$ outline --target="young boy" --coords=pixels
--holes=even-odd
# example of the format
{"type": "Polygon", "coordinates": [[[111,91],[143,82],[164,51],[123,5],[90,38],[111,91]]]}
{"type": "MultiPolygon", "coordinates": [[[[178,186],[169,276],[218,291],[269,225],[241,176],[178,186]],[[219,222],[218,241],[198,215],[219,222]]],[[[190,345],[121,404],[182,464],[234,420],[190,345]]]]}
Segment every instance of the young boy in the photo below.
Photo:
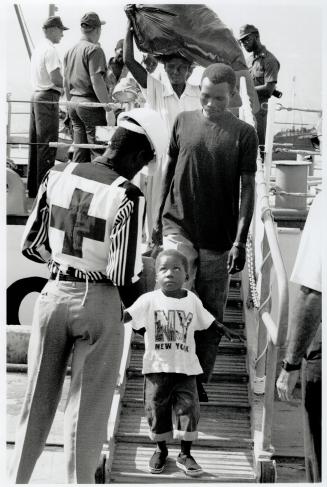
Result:
{"type": "Polygon", "coordinates": [[[132,321],[132,327],[137,330],[145,329],[145,349],[142,372],[145,376],[144,400],[147,418],[150,429],[149,437],[157,443],[157,447],[149,462],[150,473],[160,473],[164,470],[168,455],[166,441],[174,437],[181,440],[181,451],[177,458],[176,465],[188,475],[195,476],[201,474],[202,470],[190,453],[192,443],[197,437],[197,425],[199,420],[200,408],[195,377],[203,372],[195,351],[194,331],[207,329],[213,326],[219,339],[224,333],[229,339],[234,335],[225,326],[217,322],[211,313],[206,310],[197,296],[182,287],[188,276],[188,263],[186,257],[175,249],[161,251],[156,260],[156,279],[160,289],[143,294],[124,313],[124,322],[132,321]],[[174,432],[172,421],[172,409],[175,413],[176,421],[174,432]]]}

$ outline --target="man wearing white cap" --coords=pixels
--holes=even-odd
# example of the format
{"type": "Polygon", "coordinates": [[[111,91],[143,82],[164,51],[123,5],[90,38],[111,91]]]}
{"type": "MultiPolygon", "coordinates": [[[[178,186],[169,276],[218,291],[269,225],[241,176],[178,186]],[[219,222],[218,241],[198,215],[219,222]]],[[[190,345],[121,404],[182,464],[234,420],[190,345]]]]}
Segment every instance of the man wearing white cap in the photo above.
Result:
{"type": "Polygon", "coordinates": [[[54,165],[56,154],[56,149],[49,147],[48,142],[55,142],[58,140],[59,120],[59,100],[63,87],[62,67],[58,53],[55,47],[61,40],[63,36],[63,32],[69,29],[63,25],[60,16],[51,16],[43,23],[43,30],[45,38],[37,45],[32,54],[31,61],[31,82],[34,91],[32,97],[30,122],[29,133],[29,145],[28,171],[27,186],[29,197],[33,198],[36,196],[38,188],[46,172],[54,165]]]}
{"type": "MultiPolygon", "coordinates": [[[[75,144],[95,144],[96,126],[114,125],[114,116],[109,106],[105,107],[84,107],[79,104],[83,102],[109,103],[110,99],[106,83],[107,64],[104,52],[99,43],[102,25],[106,23],[94,12],[88,12],[80,20],[82,36],[81,40],[65,54],[64,61],[65,92],[67,99],[73,103],[69,109],[69,115],[72,121],[73,129],[73,139],[75,144]]],[[[88,162],[100,153],[95,149],[75,148],[73,160],[77,162],[88,162]]]]}
{"type": "Polygon", "coordinates": [[[36,462],[44,447],[58,405],[70,355],[72,354],[70,386],[65,414],[64,444],[68,483],[95,483],[94,477],[102,445],[106,439],[107,423],[119,368],[124,338],[124,328],[121,324],[121,303],[117,287],[125,291],[126,304],[132,304],[133,300],[127,291],[137,286],[142,270],[141,245],[145,203],[143,194],[130,181],[141,168],[154,158],[154,151],[160,151],[162,140],[157,140],[165,131],[162,120],[156,112],[146,108],[124,113],[104,155],[89,163],[81,164],[73,162],[56,165],[47,174],[41,185],[23,236],[22,251],[27,258],[40,263],[47,263],[50,270],[50,279],[40,294],[35,307],[28,356],[28,384],[18,428],[10,475],[13,483],[28,483],[36,462]],[[148,126],[142,127],[142,120],[147,120],[148,126]]]}

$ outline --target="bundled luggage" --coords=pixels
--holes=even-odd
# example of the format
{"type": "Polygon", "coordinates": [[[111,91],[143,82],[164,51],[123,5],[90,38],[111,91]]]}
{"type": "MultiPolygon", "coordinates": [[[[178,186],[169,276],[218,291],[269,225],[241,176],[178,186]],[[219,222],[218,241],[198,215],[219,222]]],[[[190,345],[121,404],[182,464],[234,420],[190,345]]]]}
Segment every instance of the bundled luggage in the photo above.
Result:
{"type": "MultiPolygon", "coordinates": [[[[143,4],[139,5],[126,5],[125,11],[133,26],[135,41],[140,51],[150,53],[156,56],[165,55],[176,53],[204,67],[210,64],[220,62],[230,65],[236,73],[238,84],[241,76],[245,76],[248,90],[254,113],[259,109],[258,99],[240,46],[230,30],[209,7],[201,4],[143,4]]],[[[238,92],[232,101],[231,107],[238,107],[242,105],[238,92]]]]}

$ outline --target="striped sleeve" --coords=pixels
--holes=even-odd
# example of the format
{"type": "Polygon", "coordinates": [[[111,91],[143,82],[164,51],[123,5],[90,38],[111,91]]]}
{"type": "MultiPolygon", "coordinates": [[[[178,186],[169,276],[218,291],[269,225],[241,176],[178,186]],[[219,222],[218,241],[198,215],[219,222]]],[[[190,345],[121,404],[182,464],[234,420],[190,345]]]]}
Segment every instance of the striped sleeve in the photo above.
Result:
{"type": "Polygon", "coordinates": [[[134,283],[139,280],[143,268],[141,252],[142,236],[145,208],[145,200],[142,194],[129,196],[126,192],[119,208],[115,219],[110,237],[110,245],[107,268],[107,275],[112,280],[115,285],[120,286],[128,285],[134,283]]]}
{"type": "Polygon", "coordinates": [[[48,231],[49,211],[47,201],[47,191],[48,173],[43,180],[39,188],[38,193],[33,206],[32,211],[27,221],[23,234],[21,245],[21,250],[24,256],[31,260],[41,263],[49,262],[51,254],[48,237],[48,231]]]}

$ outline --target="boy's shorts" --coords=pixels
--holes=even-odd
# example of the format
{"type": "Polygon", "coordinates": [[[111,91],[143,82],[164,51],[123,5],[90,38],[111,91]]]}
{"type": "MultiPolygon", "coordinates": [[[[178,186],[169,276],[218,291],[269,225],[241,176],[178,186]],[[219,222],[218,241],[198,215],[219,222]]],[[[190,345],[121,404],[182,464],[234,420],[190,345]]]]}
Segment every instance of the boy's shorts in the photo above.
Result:
{"type": "Polygon", "coordinates": [[[150,430],[149,437],[155,441],[166,441],[173,438],[189,441],[194,441],[197,437],[197,426],[200,415],[200,407],[196,383],[196,376],[176,373],[153,373],[145,375],[144,384],[144,398],[145,410],[150,430]],[[175,418],[175,428],[173,425],[173,411],[175,418]]]}

